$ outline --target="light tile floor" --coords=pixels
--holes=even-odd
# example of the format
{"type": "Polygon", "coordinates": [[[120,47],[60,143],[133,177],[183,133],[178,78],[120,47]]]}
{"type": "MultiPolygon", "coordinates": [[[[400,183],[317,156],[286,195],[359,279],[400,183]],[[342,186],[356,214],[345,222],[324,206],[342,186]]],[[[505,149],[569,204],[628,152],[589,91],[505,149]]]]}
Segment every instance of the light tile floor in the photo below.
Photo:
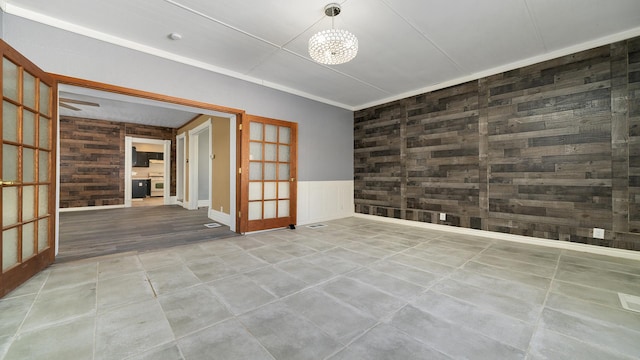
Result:
{"type": "Polygon", "coordinates": [[[640,296],[640,262],[602,256],[454,234],[354,218],[328,222],[328,228],[281,230],[144,253],[129,253],[54,265],[0,300],[0,359],[412,359],[637,359],[640,354],[640,314],[621,309],[617,292],[640,296]]]}

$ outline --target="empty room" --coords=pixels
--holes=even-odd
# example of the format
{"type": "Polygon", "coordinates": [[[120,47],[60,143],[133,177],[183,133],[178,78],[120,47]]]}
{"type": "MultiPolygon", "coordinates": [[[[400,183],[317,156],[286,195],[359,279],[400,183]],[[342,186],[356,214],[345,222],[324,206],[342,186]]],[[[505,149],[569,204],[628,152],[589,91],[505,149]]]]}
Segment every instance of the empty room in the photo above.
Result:
{"type": "Polygon", "coordinates": [[[396,0],[294,1],[115,0],[111,1],[0,0],[0,48],[2,63],[0,294],[0,360],[42,359],[637,359],[640,352],[640,5],[637,0],[479,0],[441,1],[396,0]]]}

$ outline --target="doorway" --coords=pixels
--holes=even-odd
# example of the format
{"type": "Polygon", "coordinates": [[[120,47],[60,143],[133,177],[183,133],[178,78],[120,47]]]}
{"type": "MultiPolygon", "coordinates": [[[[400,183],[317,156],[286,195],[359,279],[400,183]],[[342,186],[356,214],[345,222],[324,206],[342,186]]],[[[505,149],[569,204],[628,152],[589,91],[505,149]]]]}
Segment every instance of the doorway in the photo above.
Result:
{"type": "MultiPolygon", "coordinates": [[[[232,142],[229,147],[231,157],[230,171],[236,167],[236,121],[242,121],[243,111],[193,101],[165,96],[146,92],[78,79],[61,76],[56,76],[61,88],[68,92],[78,88],[88,91],[107,94],[106,97],[123,96],[141,101],[146,105],[153,102],[156,107],[158,102],[173,110],[185,109],[186,112],[200,114],[210,114],[214,116],[227,118],[232,125],[232,142]]],[[[169,163],[165,160],[171,158],[167,154],[176,155],[172,160],[174,169],[165,172],[170,178],[164,177],[164,188],[163,200],[166,205],[185,205],[188,198],[188,166],[184,166],[188,159],[188,141],[183,137],[173,137],[175,138],[162,144],[166,147],[170,144],[176,148],[175,153],[171,148],[165,149],[165,159],[164,167],[168,169],[169,163]]],[[[236,213],[235,208],[237,203],[235,177],[228,188],[233,196],[232,202],[233,208],[229,213],[227,223],[231,231],[236,231],[236,213]]],[[[126,162],[131,163],[131,155],[129,151],[135,142],[148,142],[150,139],[140,138],[133,138],[124,146],[126,162]]],[[[122,186],[128,188],[123,192],[128,195],[132,186],[131,180],[128,176],[122,186]]],[[[208,214],[209,219],[212,219],[211,214],[208,214]]],[[[131,168],[128,164],[124,168],[131,168]]],[[[55,241],[59,242],[59,235],[55,241]]],[[[178,125],[172,128],[177,129],[178,125]]]]}
{"type": "Polygon", "coordinates": [[[188,131],[190,148],[189,149],[189,177],[190,181],[189,188],[189,209],[192,210],[202,207],[211,208],[212,169],[211,164],[212,156],[211,125],[211,118],[205,122],[193,129],[188,131]]]}
{"type": "Polygon", "coordinates": [[[164,185],[170,183],[171,163],[171,140],[163,140],[125,136],[125,176],[124,180],[125,196],[125,207],[130,207],[136,205],[166,205],[170,204],[170,187],[164,185]],[[156,154],[152,159],[145,154],[156,154]]]}
{"type": "Polygon", "coordinates": [[[186,143],[185,134],[180,134],[176,136],[176,204],[185,207],[187,206],[185,200],[185,183],[186,177],[185,173],[186,159],[186,143]]]}

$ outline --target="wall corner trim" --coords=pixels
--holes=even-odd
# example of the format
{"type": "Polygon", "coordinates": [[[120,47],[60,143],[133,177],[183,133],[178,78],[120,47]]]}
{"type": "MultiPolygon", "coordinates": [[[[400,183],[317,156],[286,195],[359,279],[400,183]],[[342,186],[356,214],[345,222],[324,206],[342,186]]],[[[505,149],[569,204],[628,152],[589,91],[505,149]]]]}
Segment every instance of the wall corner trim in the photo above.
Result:
{"type": "Polygon", "coordinates": [[[470,235],[494,239],[555,248],[595,254],[635,260],[640,261],[640,252],[633,251],[629,250],[576,243],[532,237],[480,230],[428,223],[401,219],[391,218],[365,214],[360,214],[356,213],[354,217],[377,221],[434,230],[466,235],[470,235]]]}

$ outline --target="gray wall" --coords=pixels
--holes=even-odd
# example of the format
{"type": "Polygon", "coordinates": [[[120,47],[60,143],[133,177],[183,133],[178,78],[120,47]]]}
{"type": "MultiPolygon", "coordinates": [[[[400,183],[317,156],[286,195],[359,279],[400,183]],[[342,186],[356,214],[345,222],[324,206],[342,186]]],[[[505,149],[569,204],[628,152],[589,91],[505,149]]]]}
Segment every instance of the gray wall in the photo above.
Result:
{"type": "Polygon", "coordinates": [[[353,112],[226,76],[89,38],[11,15],[5,14],[3,39],[38,65],[45,71],[80,78],[244,110],[249,114],[296,122],[299,130],[298,177],[301,181],[344,180],[353,180],[353,112]]]}

